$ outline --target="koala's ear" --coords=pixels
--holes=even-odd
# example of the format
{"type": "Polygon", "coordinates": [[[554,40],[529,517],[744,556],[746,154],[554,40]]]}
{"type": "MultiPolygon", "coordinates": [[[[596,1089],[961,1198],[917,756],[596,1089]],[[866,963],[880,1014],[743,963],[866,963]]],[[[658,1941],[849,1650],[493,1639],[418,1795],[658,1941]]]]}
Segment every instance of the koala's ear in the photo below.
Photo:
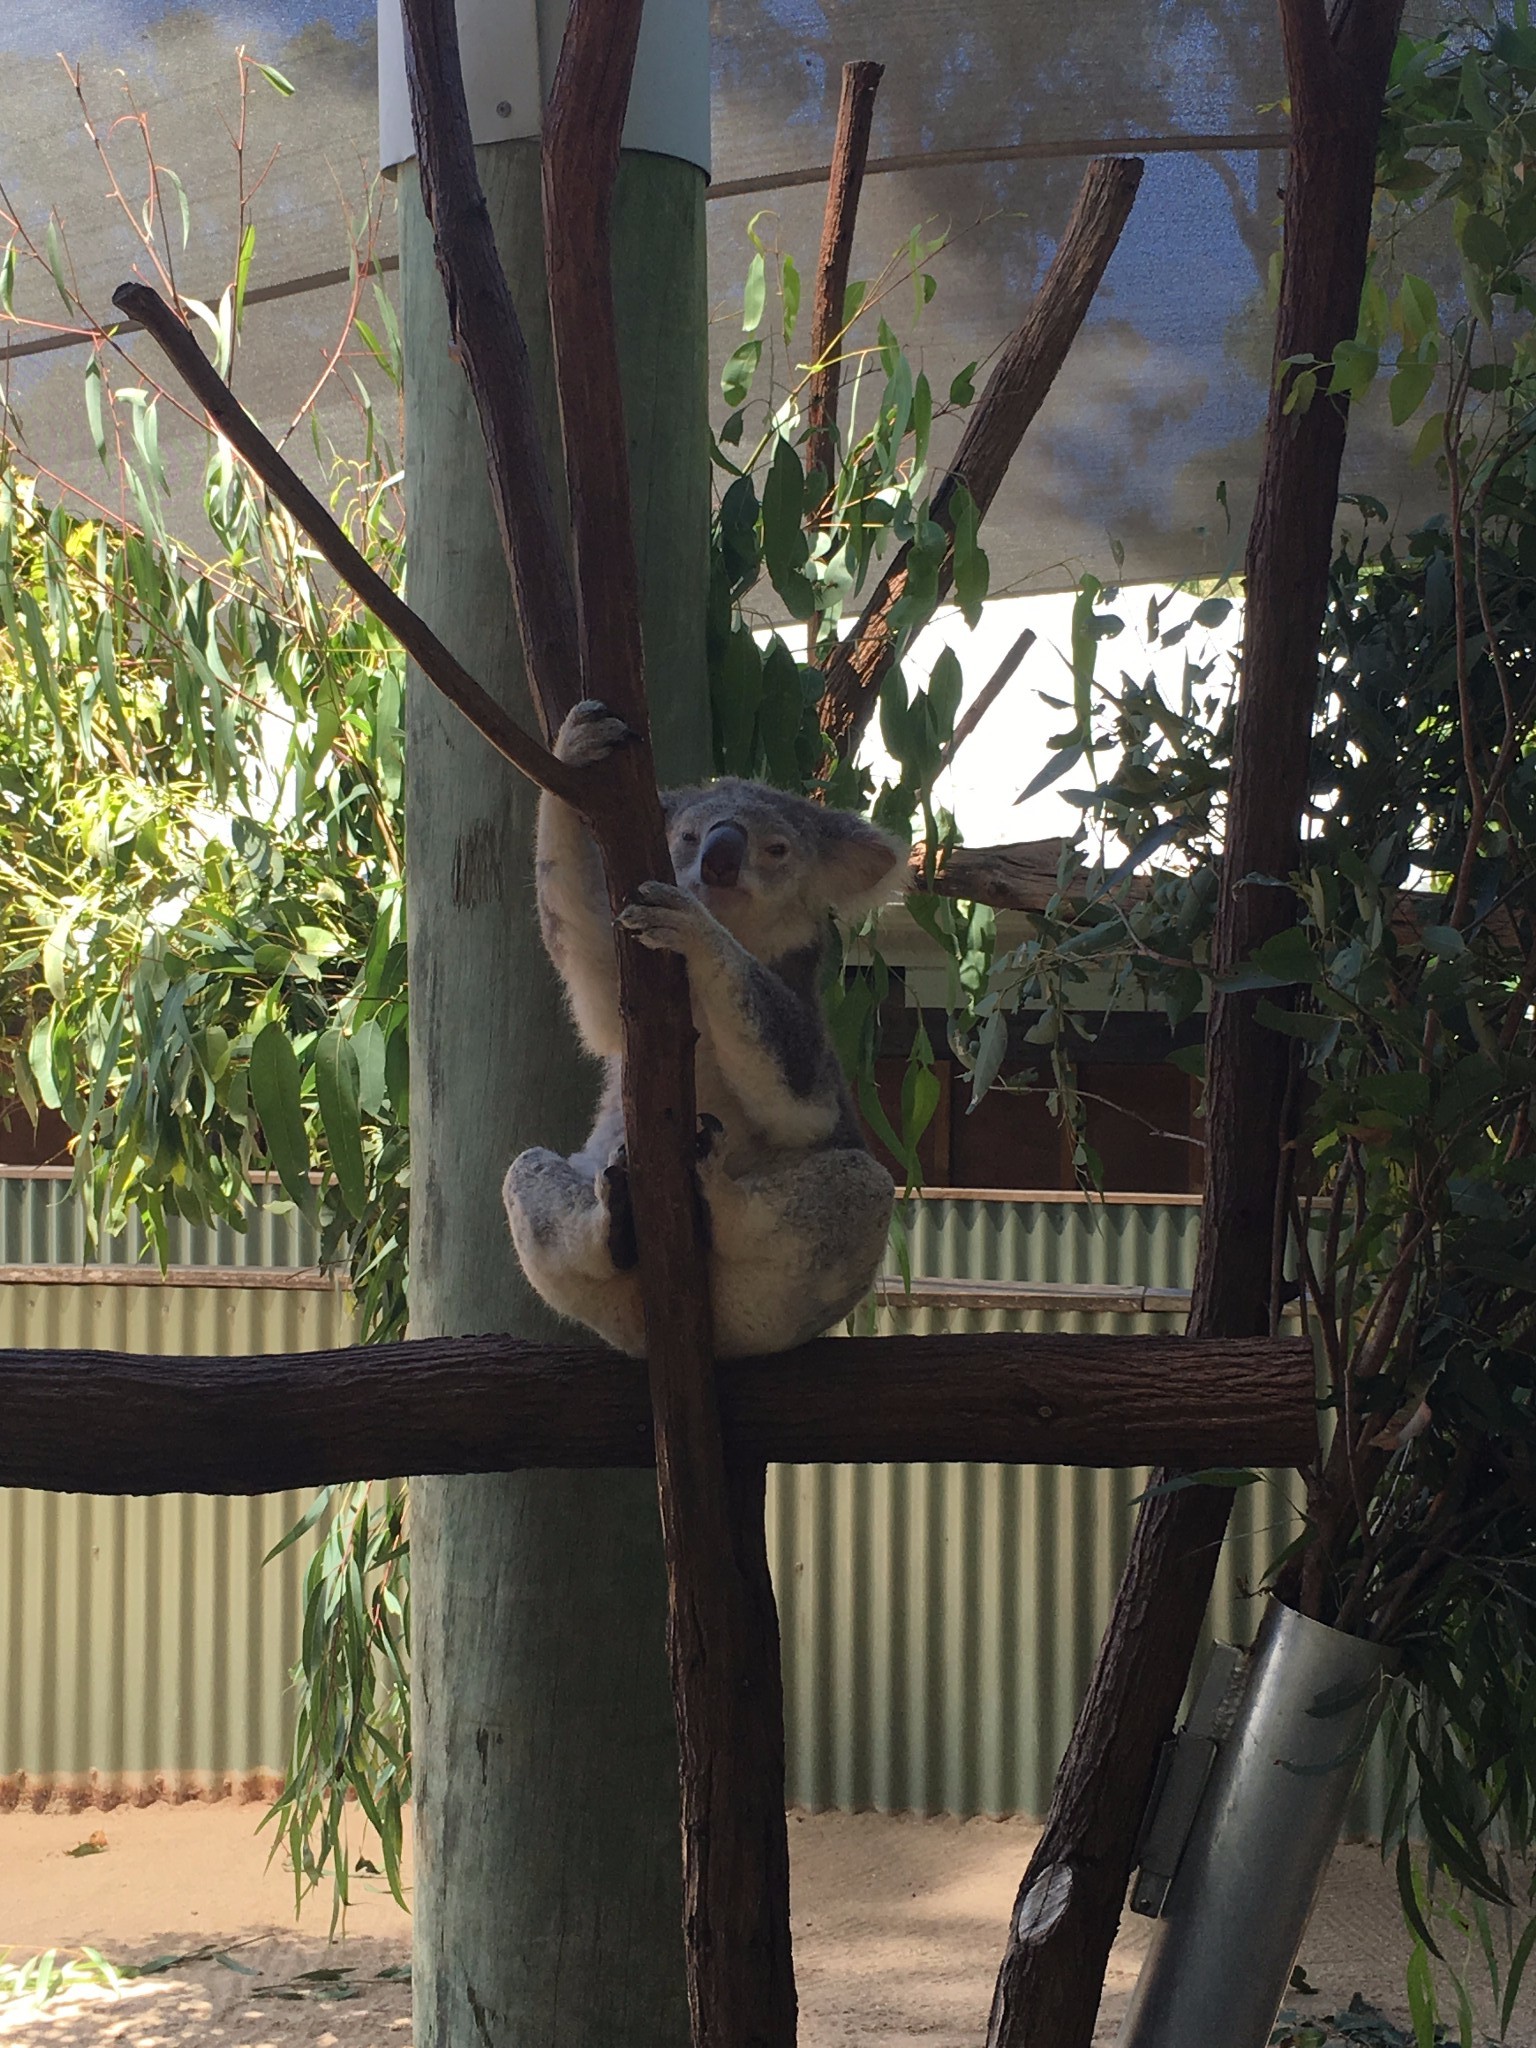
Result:
{"type": "Polygon", "coordinates": [[[677,816],[705,792],[697,786],[660,791],[660,799],[664,822],[669,829],[677,816]]]}
{"type": "Polygon", "coordinates": [[[863,818],[844,810],[816,809],[818,863],[828,905],[843,916],[857,916],[879,903],[891,890],[892,877],[906,859],[907,849],[895,838],[863,818]]]}

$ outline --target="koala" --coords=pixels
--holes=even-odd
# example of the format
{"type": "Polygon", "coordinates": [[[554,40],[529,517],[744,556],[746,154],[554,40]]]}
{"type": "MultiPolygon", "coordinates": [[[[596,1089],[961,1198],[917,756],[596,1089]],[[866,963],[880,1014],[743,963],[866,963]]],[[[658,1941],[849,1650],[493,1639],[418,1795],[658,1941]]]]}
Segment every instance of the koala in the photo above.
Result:
{"type": "MultiPolygon", "coordinates": [[[[876,902],[906,851],[863,819],[746,780],[728,779],[662,796],[677,886],[646,883],[617,921],[643,945],[681,954],[687,965],[694,1025],[699,1183],[707,1214],[715,1346],[720,1357],[791,1349],[830,1328],[868,1293],[884,1252],[895,1192],[891,1178],[867,1151],[825,1024],[820,992],[830,912],[855,914],[876,902]]],[[[504,1178],[503,1197],[516,1250],[530,1283],[549,1304],[631,1355],[644,1355],[645,1341],[621,1102],[621,1030],[616,950],[599,857],[577,813],[545,793],[539,804],[536,841],[537,890],[542,932],[584,1046],[607,1064],[595,1125],[583,1149],[568,1159],[542,1147],[521,1153],[504,1178]]],[[[628,738],[624,724],[589,700],[569,713],[555,743],[558,758],[575,765],[599,759],[628,738]]]]}

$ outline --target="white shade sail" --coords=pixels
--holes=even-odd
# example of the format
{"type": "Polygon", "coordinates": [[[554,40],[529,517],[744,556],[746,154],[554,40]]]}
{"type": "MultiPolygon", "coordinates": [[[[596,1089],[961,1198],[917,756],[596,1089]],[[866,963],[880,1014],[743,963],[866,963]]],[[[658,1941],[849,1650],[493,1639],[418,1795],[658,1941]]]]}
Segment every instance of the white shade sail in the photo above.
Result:
{"type": "MultiPolygon", "coordinates": [[[[957,369],[987,360],[1018,319],[1048,262],[1088,156],[1109,148],[1147,156],[1142,192],[1084,331],[987,522],[994,591],[1063,588],[1087,567],[1113,574],[1112,542],[1124,548],[1124,575],[1140,580],[1220,573],[1239,559],[1271,357],[1268,281],[1284,166],[1281,68],[1272,0],[1209,0],[1189,5],[955,5],[952,0],[715,0],[711,22],[713,177],[708,213],[716,369],[738,343],[749,226],[812,272],[843,61],[868,56],[885,63],[852,271],[871,279],[916,228],[950,242],[932,264],[939,292],[914,326],[911,290],[894,291],[885,309],[942,396],[957,369]]],[[[318,375],[346,304],[347,210],[359,211],[378,160],[378,46],[372,0],[227,0],[193,11],[167,0],[60,0],[0,12],[0,49],[10,86],[0,127],[0,177],[14,209],[40,241],[51,209],[63,223],[85,300],[101,315],[139,253],[83,131],[73,89],[54,52],[78,62],[103,130],[132,104],[145,112],[159,159],[179,175],[192,211],[185,251],[169,187],[178,277],[196,295],[214,299],[232,271],[238,198],[228,134],[238,44],[294,83],[292,99],[255,87],[246,157],[247,182],[280,151],[252,205],[258,229],[242,393],[268,426],[285,426],[318,375]]],[[[33,454],[72,485],[101,494],[80,393],[86,352],[40,332],[0,326],[0,357],[33,454]]],[[[1410,516],[1424,484],[1374,403],[1352,432],[1348,482],[1410,516]]],[[[52,320],[62,312],[46,271],[21,269],[17,309],[52,320]]],[[[130,193],[143,192],[142,143],[121,125],[110,141],[130,193]]],[[[670,145],[660,115],[645,140],[698,161],[704,150],[680,113],[670,145]]],[[[387,269],[394,252],[390,198],[371,251],[387,269]]],[[[781,389],[795,380],[806,320],[794,346],[777,349],[781,389]]],[[[340,386],[327,403],[339,428],[349,399],[340,386]]],[[[164,432],[175,482],[179,434],[170,420],[164,432]]],[[[517,14],[501,0],[476,0],[486,16],[517,14]]],[[[1420,26],[1452,11],[1420,4],[1420,26]]],[[[681,18],[700,0],[664,0],[681,18]]]]}

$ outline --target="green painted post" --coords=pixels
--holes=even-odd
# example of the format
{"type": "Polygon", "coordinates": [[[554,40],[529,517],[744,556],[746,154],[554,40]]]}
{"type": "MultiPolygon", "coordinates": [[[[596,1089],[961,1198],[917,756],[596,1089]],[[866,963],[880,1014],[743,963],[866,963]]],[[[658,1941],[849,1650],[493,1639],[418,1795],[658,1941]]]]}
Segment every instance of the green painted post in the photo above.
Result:
{"type": "MultiPolygon", "coordinates": [[[[416,2039],[421,2048],[681,2048],[688,2035],[682,1963],[676,1744],[664,1648],[665,1594],[654,1482],[648,1473],[551,1473],[413,1482],[416,2039]]],[[[588,1129],[596,1071],[579,1053],[536,928],[531,847],[535,794],[424,684],[409,691],[407,820],[412,1044],[411,1330],[418,1335],[498,1330],[539,1338],[557,1325],[521,1280],[498,1194],[507,1163],[531,1142],[573,1149],[588,1129]]],[[[674,157],[626,153],[614,215],[615,273],[652,713],[660,774],[673,782],[709,772],[704,650],[708,501],[704,173],[674,157]]],[[[412,165],[400,177],[411,599],[470,671],[532,723],[474,413],[461,370],[448,354],[445,307],[412,165]]],[[[559,450],[544,299],[538,145],[511,141],[478,150],[482,179],[545,404],[551,460],[559,450]]]]}

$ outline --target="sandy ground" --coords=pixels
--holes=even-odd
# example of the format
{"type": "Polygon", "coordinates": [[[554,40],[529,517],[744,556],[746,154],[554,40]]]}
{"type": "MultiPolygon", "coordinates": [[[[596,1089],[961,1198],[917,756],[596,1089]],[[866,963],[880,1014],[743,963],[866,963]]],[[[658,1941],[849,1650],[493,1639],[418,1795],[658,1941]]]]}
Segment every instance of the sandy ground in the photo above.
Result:
{"type": "MultiPolygon", "coordinates": [[[[177,1959],[112,1991],[94,1983],[64,1988],[45,2003],[0,1991],[0,2044],[30,2048],[166,2048],[188,2040],[241,2048],[403,2048],[410,2042],[409,1925],[379,1879],[360,1877],[344,1940],[327,1941],[328,1905],[312,1900],[295,1927],[291,1877],[279,1861],[266,1865],[269,1834],[255,1835],[261,1808],[224,1802],[80,1814],[0,1814],[0,1951],[8,1947],[10,1967],[48,1948],[75,1953],[89,1943],[117,1965],[177,1959]],[[99,1832],[106,1847],[83,1857],[68,1853],[99,1832]]],[[[791,1818],[796,1952],[804,2048],[972,2048],[982,2039],[1003,1927],[1036,1831],[1027,1823],[800,1814],[791,1818]]],[[[1370,1848],[1341,1849],[1301,1956],[1317,1997],[1296,2000],[1299,2012],[1325,2013],[1345,2007],[1356,1991],[1402,2022],[1405,1944],[1391,1880],[1370,1848]]],[[[1145,1942],[1147,1923],[1128,1918],[1113,1960],[1097,2041],[1112,2043],[1145,1942]]],[[[1508,2037],[1515,2048],[1536,2048],[1536,2011],[1525,2010],[1508,2037]]]]}

